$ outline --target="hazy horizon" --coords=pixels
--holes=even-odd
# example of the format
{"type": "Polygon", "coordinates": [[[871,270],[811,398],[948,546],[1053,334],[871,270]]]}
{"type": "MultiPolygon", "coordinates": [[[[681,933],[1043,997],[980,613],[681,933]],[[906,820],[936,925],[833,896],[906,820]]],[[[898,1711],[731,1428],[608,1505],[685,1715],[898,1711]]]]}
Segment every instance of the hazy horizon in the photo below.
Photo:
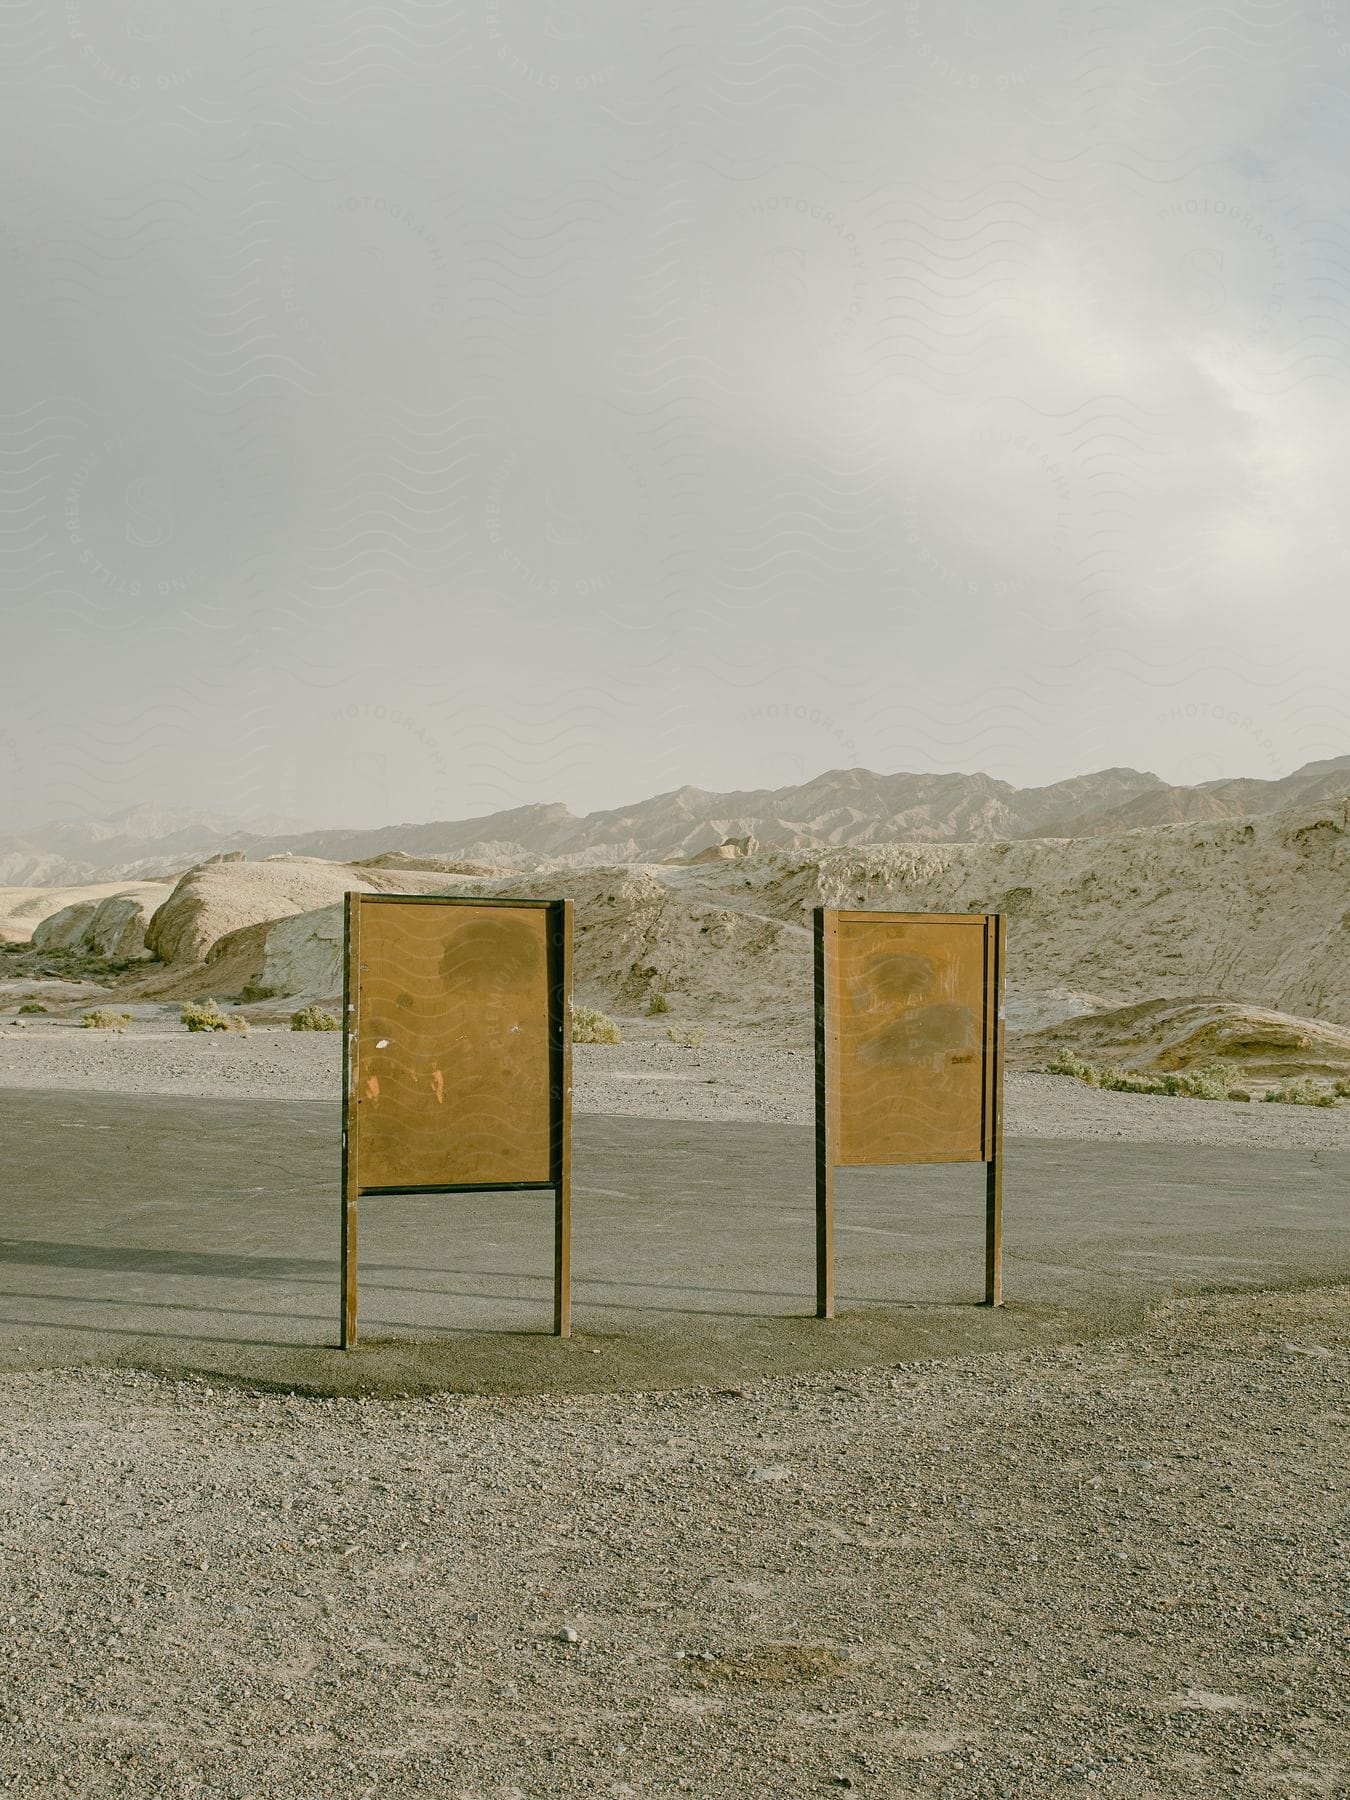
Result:
{"type": "Polygon", "coordinates": [[[559,799],[580,815],[688,785],[716,791],[794,786],[831,767],[990,774],[1023,788],[1122,765],[1186,786],[1235,775],[1272,780],[1350,744],[1350,616],[1343,509],[1350,304],[1350,23],[1334,7],[1002,4],[685,1],[667,9],[608,0],[209,6],[202,0],[72,0],[1,23],[11,181],[0,237],[6,373],[0,400],[0,540],[8,682],[0,730],[0,830],[151,806],[351,824],[464,818],[559,799]]]}

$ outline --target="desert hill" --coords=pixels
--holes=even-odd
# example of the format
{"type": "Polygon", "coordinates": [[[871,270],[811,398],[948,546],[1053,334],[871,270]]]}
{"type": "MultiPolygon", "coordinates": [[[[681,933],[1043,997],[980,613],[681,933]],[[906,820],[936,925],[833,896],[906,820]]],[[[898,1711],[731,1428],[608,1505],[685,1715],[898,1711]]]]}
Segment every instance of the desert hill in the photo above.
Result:
{"type": "MultiPolygon", "coordinates": [[[[283,1013],[299,998],[333,999],[341,987],[342,895],[347,889],[571,897],[576,907],[575,975],[579,998],[631,1017],[663,993],[677,1018],[705,1020],[785,1043],[805,1043],[811,1030],[811,912],[817,905],[923,911],[1002,911],[1009,917],[1009,1047],[1023,1039],[1030,1053],[1059,1041],[1146,1067],[1163,1055],[1222,1057],[1248,1068],[1338,1067],[1350,1021],[1350,805],[1340,802],[1252,817],[1149,827],[1125,833],[978,843],[904,843],[800,849],[769,848],[714,861],[537,866],[527,870],[417,866],[416,856],[387,853],[358,865],[292,857],[258,862],[225,855],[187,872],[173,887],[135,887],[148,955],[119,978],[125,998],[165,1002],[195,995],[273,1005],[283,1013]]],[[[104,887],[98,909],[63,892],[64,910],[44,926],[27,913],[37,941],[78,950],[78,936],[115,904],[104,887]]]]}
{"type": "Polygon", "coordinates": [[[1350,756],[1310,763],[1281,780],[1230,778],[1190,787],[1161,785],[1116,804],[1090,810],[1076,816],[1071,832],[1045,827],[1030,835],[1098,835],[1166,823],[1193,822],[1263,814],[1289,807],[1332,801],[1350,792],[1350,756]]]}
{"type": "Polygon", "coordinates": [[[1260,1085],[1292,1075],[1340,1080],[1350,1077],[1350,1028],[1206,996],[1154,1001],[1135,1006],[1076,1017],[1040,1031],[1021,1035],[1013,1054],[1014,1065],[1041,1066],[1065,1048],[1093,1065],[1160,1074],[1217,1064],[1260,1085]]]}
{"type": "Polygon", "coordinates": [[[109,822],[36,828],[19,837],[0,837],[0,883],[50,886],[173,875],[217,852],[241,852],[255,861],[282,855],[352,864],[392,854],[456,859],[523,869],[553,860],[587,866],[625,862],[662,862],[695,855],[727,838],[753,837],[764,847],[792,851],[906,843],[990,844],[1004,840],[1101,836],[1170,823],[1202,822],[1329,802],[1350,792],[1350,755],[1307,765],[1280,780],[1234,778],[1185,788],[1132,769],[1110,768],[1041,787],[1021,788],[984,774],[882,774],[863,769],[832,770],[794,788],[712,792],[688,786],[629,805],[578,816],[559,803],[524,806],[476,818],[361,829],[246,829],[209,815],[138,811],[109,822]]]}

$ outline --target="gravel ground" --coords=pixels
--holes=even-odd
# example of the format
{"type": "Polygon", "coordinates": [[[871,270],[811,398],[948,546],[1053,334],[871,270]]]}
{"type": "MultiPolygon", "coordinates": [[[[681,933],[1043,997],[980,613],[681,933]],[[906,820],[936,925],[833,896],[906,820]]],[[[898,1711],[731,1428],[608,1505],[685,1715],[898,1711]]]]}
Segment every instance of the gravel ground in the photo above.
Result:
{"type": "Polygon", "coordinates": [[[0,1688],[0,1791],[17,1796],[228,1796],[238,1800],[629,1795],[1160,1796],[1350,1795],[1347,1429],[1350,1424],[1350,1293],[1189,1300],[1163,1310],[1139,1340],[656,1395],[332,1402],[105,1371],[8,1376],[0,1384],[7,1503],[0,1515],[0,1600],[9,1623],[0,1688]]]}
{"type": "MultiPolygon", "coordinates": [[[[9,1620],[0,1669],[0,1794],[306,1800],[425,1795],[484,1800],[583,1795],[797,1796],[849,1791],[881,1796],[1350,1796],[1350,1547],[1345,1438],[1350,1422],[1350,1292],[1189,1299],[1163,1308],[1139,1339],[659,1393],[336,1401],[117,1371],[59,1370],[0,1378],[0,1618],[9,1620]]],[[[248,1036],[191,1034],[147,1007],[124,1033],[83,1031],[71,1020],[0,1020],[0,1086],[213,1096],[335,1099],[338,1039],[258,1025],[248,1036]]],[[[704,1048],[681,1050],[646,1020],[626,1024],[624,1045],[576,1047],[577,1109],[651,1117],[808,1121],[812,1103],[811,1054],[710,1029],[704,1048]]],[[[1012,1134],[1350,1148],[1350,1112],[1095,1093],[1064,1077],[1009,1075],[1008,1130],[1012,1134]]]]}
{"type": "MultiPolygon", "coordinates": [[[[75,1020],[0,1020],[0,1085],[8,1087],[244,1098],[337,1099],[340,1079],[339,1035],[291,1032],[286,1026],[256,1025],[248,1034],[187,1032],[156,1008],[144,1007],[125,1031],[85,1030],[75,1020]]],[[[573,1062],[576,1111],[657,1118],[809,1123],[814,1113],[814,1066],[810,1049],[788,1048],[710,1027],[702,1049],[680,1049],[652,1021],[624,1021],[625,1042],[617,1046],[577,1045],[573,1062]]],[[[1011,1135],[1300,1148],[1350,1148],[1350,1104],[1329,1109],[1173,1099],[1095,1091],[1070,1078],[1012,1072],[1006,1076],[1006,1128],[1011,1135]]]]}

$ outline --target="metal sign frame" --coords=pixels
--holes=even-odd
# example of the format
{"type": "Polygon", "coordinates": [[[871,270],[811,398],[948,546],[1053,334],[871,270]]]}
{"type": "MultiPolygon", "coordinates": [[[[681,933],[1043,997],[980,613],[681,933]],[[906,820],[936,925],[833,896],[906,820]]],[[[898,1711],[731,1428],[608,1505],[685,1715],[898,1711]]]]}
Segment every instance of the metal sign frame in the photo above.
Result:
{"type": "Polygon", "coordinates": [[[903,1166],[908,1162],[973,1160],[986,1164],[985,1304],[1002,1306],[1003,1065],[1004,1061],[1004,972],[1006,960],[1006,917],[1002,914],[934,914],[814,909],[815,1070],[816,1080],[816,1225],[817,1317],[830,1320],[835,1314],[834,1180],[842,1134],[838,954],[840,925],[860,921],[872,923],[981,926],[983,930],[983,1017],[981,1026],[980,1155],[894,1158],[879,1166],[903,1166]]]}
{"type": "Polygon", "coordinates": [[[343,1052],[340,1348],[349,1350],[357,1344],[358,1274],[358,1211],[361,1198],[380,1195],[551,1190],[554,1195],[554,1334],[565,1339],[571,1336],[571,1172],[572,1060],[571,1021],[573,908],[571,900],[534,900],[466,895],[407,895],[348,891],[344,900],[343,1052]],[[361,919],[367,909],[392,905],[489,908],[546,911],[549,1072],[549,1174],[545,1180],[492,1181],[404,1186],[365,1186],[361,1182],[359,1056],[361,992],[361,919]]]}

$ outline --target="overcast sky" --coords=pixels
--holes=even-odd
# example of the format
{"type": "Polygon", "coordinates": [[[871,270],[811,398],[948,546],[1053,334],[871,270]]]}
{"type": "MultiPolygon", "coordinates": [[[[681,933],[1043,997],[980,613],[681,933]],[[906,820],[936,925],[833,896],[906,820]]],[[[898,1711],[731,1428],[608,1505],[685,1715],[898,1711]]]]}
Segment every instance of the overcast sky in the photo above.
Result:
{"type": "Polygon", "coordinates": [[[324,824],[458,817],[553,798],[585,811],[671,788],[782,785],[833,767],[986,771],[1024,785],[1126,763],[1181,781],[1271,775],[1350,748],[1346,489],[1350,455],[1350,0],[1032,4],[1027,0],[286,0],[12,0],[0,18],[5,179],[0,217],[0,561],[3,598],[0,826],[113,813],[141,801],[324,824]]]}

